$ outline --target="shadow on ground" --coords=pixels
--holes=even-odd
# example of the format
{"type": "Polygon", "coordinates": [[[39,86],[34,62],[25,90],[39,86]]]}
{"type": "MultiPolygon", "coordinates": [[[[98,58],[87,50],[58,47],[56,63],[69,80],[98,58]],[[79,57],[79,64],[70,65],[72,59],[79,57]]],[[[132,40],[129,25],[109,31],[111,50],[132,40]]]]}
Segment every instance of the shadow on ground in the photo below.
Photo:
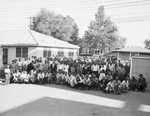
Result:
{"type": "Polygon", "coordinates": [[[148,90],[145,91],[147,92],[141,92],[129,91],[128,93],[124,93],[121,95],[115,95],[111,93],[109,94],[104,93],[100,90],[82,90],[69,87],[71,86],[61,85],[51,84],[48,84],[44,85],[39,85],[42,86],[49,87],[65,90],[72,91],[81,93],[93,95],[112,99],[120,100],[124,101],[129,102],[128,104],[136,103],[137,104],[145,104],[150,105],[150,101],[149,97],[150,95],[150,91],[148,90]]]}
{"type": "Polygon", "coordinates": [[[122,116],[146,116],[150,115],[149,113],[141,112],[134,109],[121,109],[106,107],[90,104],[82,103],[78,102],[70,101],[59,99],[52,98],[46,97],[44,97],[39,99],[25,104],[21,106],[8,111],[0,114],[0,116],[117,116],[115,115],[122,116]]]}

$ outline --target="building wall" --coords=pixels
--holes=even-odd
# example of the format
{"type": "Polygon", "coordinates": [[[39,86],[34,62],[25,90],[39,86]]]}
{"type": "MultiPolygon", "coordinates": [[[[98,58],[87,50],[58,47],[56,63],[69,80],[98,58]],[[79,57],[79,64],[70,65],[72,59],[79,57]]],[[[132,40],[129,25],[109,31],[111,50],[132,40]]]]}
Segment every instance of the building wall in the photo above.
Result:
{"type": "Polygon", "coordinates": [[[146,57],[147,58],[141,57],[137,58],[139,57],[135,58],[137,57],[133,57],[132,59],[131,72],[131,76],[130,74],[131,77],[134,76],[138,79],[139,78],[139,74],[141,74],[142,73],[146,79],[147,83],[147,87],[150,88],[150,65],[149,67],[150,62],[150,58],[146,57]]]}
{"type": "MultiPolygon", "coordinates": [[[[19,57],[16,57],[16,47],[7,47],[8,49],[8,64],[11,64],[12,62],[12,60],[17,59],[19,59],[19,57]]],[[[28,57],[37,56],[37,48],[35,47],[28,47],[28,57]]]]}
{"type": "Polygon", "coordinates": [[[12,62],[12,60],[16,59],[16,47],[8,47],[8,64],[11,64],[12,62]]]}
{"type": "Polygon", "coordinates": [[[0,70],[2,67],[3,61],[2,56],[3,54],[1,46],[0,47],[0,70]]]}
{"type": "Polygon", "coordinates": [[[130,53],[124,52],[119,52],[119,58],[121,58],[121,60],[125,60],[123,61],[128,60],[129,62],[130,58],[130,53]]]}
{"type": "Polygon", "coordinates": [[[43,57],[43,49],[44,51],[43,47],[37,47],[37,57],[43,57]]]}
{"type": "Polygon", "coordinates": [[[63,49],[64,53],[65,58],[66,57],[69,57],[69,51],[71,50],[67,49],[63,49]]]}
{"type": "Polygon", "coordinates": [[[58,48],[50,48],[51,52],[51,56],[56,56],[58,51],[58,48]]]}
{"type": "Polygon", "coordinates": [[[37,51],[37,47],[28,47],[28,57],[37,56],[38,52],[37,51]]]}
{"type": "MultiPolygon", "coordinates": [[[[70,57],[69,56],[69,52],[73,52],[74,56],[69,58],[72,58],[74,59],[77,58],[78,53],[78,49],[74,49],[60,48],[62,49],[58,48],[47,48],[45,49],[51,50],[51,56],[55,56],[59,54],[58,53],[59,50],[64,52],[64,56],[68,58],[70,57]]],[[[44,47],[28,47],[28,57],[30,57],[31,59],[32,56],[43,57],[43,50],[46,48],[44,47]]],[[[17,59],[19,59],[19,57],[16,57],[16,47],[4,47],[8,49],[8,64],[12,63],[12,60],[17,59]]]]}

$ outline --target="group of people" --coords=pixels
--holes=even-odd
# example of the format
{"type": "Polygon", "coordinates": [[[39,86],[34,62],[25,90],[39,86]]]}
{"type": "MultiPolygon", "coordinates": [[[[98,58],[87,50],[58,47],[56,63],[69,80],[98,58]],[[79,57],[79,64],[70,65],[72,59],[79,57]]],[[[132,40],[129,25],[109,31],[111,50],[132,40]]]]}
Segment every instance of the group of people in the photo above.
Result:
{"type": "MultiPolygon", "coordinates": [[[[47,58],[49,59],[35,58],[33,59],[26,59],[22,62],[20,58],[18,61],[13,61],[11,68],[11,77],[10,79],[12,83],[25,83],[46,84],[60,84],[69,86],[73,88],[82,89],[80,90],[89,89],[94,89],[101,90],[107,93],[112,93],[116,94],[127,93],[129,89],[131,89],[137,91],[145,91],[146,85],[146,80],[141,73],[139,76],[140,77],[138,80],[133,76],[131,79],[129,76],[130,68],[129,61],[128,63],[127,61],[125,65],[121,64],[123,63],[117,62],[117,59],[111,59],[111,58],[103,60],[87,62],[79,60],[71,60],[65,59],[63,60],[47,58]]],[[[8,66],[5,70],[6,77],[7,76],[7,72],[9,67],[8,66]]],[[[5,82],[8,83],[10,82],[5,82]]]]}

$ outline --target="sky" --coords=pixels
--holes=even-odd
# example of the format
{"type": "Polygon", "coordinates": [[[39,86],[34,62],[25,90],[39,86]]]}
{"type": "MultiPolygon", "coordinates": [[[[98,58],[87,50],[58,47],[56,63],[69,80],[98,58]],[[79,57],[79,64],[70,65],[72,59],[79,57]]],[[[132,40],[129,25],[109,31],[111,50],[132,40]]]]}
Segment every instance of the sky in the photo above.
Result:
{"type": "Polygon", "coordinates": [[[119,29],[119,34],[127,39],[126,47],[129,46],[139,46],[144,47],[144,40],[146,39],[150,39],[150,0],[0,0],[0,30],[1,30],[24,29],[29,28],[30,21],[29,17],[33,17],[34,16],[39,12],[41,8],[44,8],[57,14],[60,14],[64,16],[70,15],[75,21],[77,23],[79,30],[79,36],[81,37],[83,36],[85,31],[87,30],[91,20],[94,20],[96,11],[100,5],[104,5],[105,7],[105,13],[106,17],[110,17],[111,19],[119,29]]]}

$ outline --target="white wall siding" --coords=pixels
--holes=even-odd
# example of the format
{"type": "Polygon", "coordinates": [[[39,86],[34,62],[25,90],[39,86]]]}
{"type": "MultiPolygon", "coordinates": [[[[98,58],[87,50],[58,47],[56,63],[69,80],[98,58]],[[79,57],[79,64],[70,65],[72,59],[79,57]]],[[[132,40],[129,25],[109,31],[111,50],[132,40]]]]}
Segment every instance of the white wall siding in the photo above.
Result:
{"type": "Polygon", "coordinates": [[[58,53],[58,48],[51,48],[51,56],[54,56],[52,55],[56,56],[58,53]]]}
{"type": "Polygon", "coordinates": [[[37,47],[37,57],[43,57],[43,49],[45,48],[39,47],[37,47]]]}
{"type": "MultiPolygon", "coordinates": [[[[58,51],[60,50],[64,52],[64,56],[68,58],[69,58],[69,56],[69,52],[73,52],[75,54],[73,55],[75,56],[71,57],[70,58],[76,59],[77,57],[78,49],[74,49],[60,48],[62,49],[58,48],[49,48],[47,49],[51,50],[51,56],[53,56],[54,54],[54,56],[58,55],[58,51]]],[[[30,57],[31,59],[32,56],[43,57],[43,52],[44,48],[42,47],[28,47],[28,57],[30,57]]],[[[12,63],[12,60],[17,59],[19,59],[19,57],[16,57],[16,47],[7,47],[8,49],[8,64],[12,63]]]]}
{"type": "Polygon", "coordinates": [[[8,64],[11,64],[12,62],[12,60],[16,59],[16,47],[8,47],[8,64]]]}
{"type": "Polygon", "coordinates": [[[69,50],[67,49],[63,49],[64,53],[65,58],[66,57],[69,57],[69,50]]]}
{"type": "Polygon", "coordinates": [[[37,56],[38,52],[37,51],[37,47],[28,47],[28,57],[32,58],[30,57],[34,56],[37,56]]]}
{"type": "Polygon", "coordinates": [[[73,59],[76,59],[78,54],[78,49],[75,49],[73,50],[74,54],[73,59]]]}

